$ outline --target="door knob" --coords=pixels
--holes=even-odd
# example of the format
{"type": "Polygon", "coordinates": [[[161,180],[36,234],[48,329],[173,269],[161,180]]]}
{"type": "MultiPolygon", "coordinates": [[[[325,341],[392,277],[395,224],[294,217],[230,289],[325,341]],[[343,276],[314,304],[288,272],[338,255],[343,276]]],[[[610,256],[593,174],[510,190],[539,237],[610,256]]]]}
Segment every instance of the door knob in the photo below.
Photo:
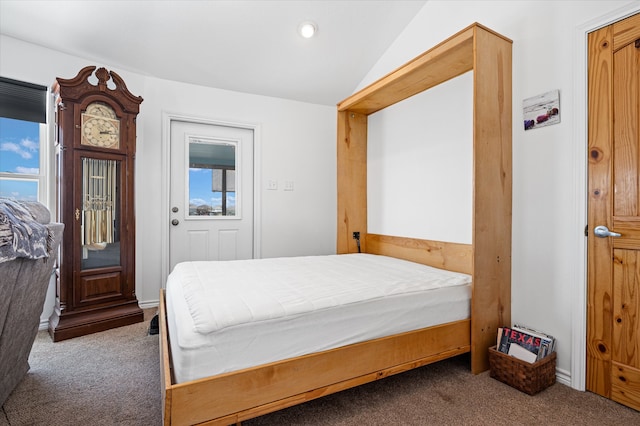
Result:
{"type": "Polygon", "coordinates": [[[179,224],[179,220],[177,219],[173,219],[171,222],[171,223],[173,226],[177,226],[179,224]]]}
{"type": "Polygon", "coordinates": [[[609,229],[605,226],[601,225],[594,228],[594,234],[598,237],[603,238],[611,236],[612,237],[619,237],[622,235],[619,233],[609,231],[609,229]]]}

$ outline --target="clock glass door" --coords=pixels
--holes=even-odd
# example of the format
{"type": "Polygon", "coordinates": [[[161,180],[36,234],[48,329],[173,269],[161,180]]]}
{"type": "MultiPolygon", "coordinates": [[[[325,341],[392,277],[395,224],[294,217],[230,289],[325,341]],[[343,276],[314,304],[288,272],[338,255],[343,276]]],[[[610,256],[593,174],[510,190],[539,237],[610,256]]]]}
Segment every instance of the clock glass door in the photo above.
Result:
{"type": "Polygon", "coordinates": [[[121,264],[120,247],[120,203],[119,199],[121,166],[120,161],[109,159],[101,159],[82,157],[81,167],[82,187],[82,211],[76,213],[81,218],[81,270],[118,266],[121,264]]]}

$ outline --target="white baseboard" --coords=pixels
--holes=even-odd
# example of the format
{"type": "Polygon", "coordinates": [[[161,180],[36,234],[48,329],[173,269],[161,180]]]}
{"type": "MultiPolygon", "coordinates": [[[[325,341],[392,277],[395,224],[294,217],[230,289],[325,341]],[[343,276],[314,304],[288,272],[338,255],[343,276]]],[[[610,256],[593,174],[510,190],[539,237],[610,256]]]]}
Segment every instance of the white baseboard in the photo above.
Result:
{"type": "Polygon", "coordinates": [[[140,308],[145,309],[157,308],[159,305],[159,299],[157,300],[152,300],[141,302],[139,302],[139,304],[140,308]]]}
{"type": "Polygon", "coordinates": [[[557,382],[565,385],[571,387],[571,376],[570,372],[567,371],[562,369],[556,369],[556,380],[557,382]]]}

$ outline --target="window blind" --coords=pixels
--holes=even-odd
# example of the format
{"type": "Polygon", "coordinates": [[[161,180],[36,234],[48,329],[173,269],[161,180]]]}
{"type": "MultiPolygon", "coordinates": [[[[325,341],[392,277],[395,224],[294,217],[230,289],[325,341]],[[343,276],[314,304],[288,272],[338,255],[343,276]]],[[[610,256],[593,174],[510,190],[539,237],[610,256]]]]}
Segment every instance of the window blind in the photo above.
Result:
{"type": "Polygon", "coordinates": [[[20,120],[42,123],[46,123],[46,105],[47,87],[2,77],[0,77],[0,116],[20,120]]]}

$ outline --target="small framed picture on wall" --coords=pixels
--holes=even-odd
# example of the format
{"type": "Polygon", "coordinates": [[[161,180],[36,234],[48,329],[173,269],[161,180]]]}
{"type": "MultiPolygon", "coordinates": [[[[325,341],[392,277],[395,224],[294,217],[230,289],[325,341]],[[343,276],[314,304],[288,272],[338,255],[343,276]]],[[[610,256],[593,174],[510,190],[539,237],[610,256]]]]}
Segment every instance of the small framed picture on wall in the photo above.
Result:
{"type": "Polygon", "coordinates": [[[555,124],[560,123],[560,111],[559,90],[553,90],[540,95],[528,98],[523,101],[524,130],[530,130],[555,124]]]}

